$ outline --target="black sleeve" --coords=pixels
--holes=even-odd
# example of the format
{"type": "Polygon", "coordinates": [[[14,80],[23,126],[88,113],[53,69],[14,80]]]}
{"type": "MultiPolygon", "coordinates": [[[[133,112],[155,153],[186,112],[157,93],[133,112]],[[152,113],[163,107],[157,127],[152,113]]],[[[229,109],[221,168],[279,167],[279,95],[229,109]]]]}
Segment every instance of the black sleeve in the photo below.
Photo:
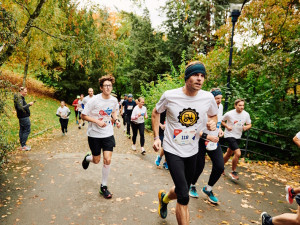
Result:
{"type": "Polygon", "coordinates": [[[62,117],[58,114],[55,115],[58,116],[60,118],[62,117]]]}
{"type": "Polygon", "coordinates": [[[14,98],[14,105],[16,110],[19,111],[25,111],[23,110],[30,108],[28,107],[31,105],[27,104],[23,106],[23,102],[22,97],[21,97],[17,95],[15,95],[14,98]]]}
{"type": "Polygon", "coordinates": [[[68,117],[71,113],[71,110],[67,115],[68,117]]]}

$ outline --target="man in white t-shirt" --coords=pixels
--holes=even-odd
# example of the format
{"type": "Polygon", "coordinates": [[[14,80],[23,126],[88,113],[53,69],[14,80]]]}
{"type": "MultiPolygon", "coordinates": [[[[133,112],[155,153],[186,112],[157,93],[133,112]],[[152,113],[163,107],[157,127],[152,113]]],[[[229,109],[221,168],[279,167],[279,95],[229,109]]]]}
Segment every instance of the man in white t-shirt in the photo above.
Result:
{"type": "Polygon", "coordinates": [[[238,174],[236,171],[237,166],[239,159],[241,155],[241,151],[239,147],[239,144],[243,131],[246,131],[250,129],[252,125],[251,126],[251,121],[249,113],[247,113],[244,109],[245,101],[242,99],[237,99],[234,103],[235,109],[232,110],[224,114],[222,121],[222,125],[225,127],[225,131],[224,136],[229,146],[224,156],[224,163],[225,165],[228,160],[234,152],[234,156],[232,160],[232,172],[229,173],[230,177],[237,180],[239,179],[238,174]],[[227,123],[224,122],[227,121],[227,123]]]}
{"type": "Polygon", "coordinates": [[[212,94],[206,91],[201,90],[206,74],[205,66],[200,61],[195,61],[188,64],[185,70],[185,86],[180,88],[167,91],[163,94],[152,113],[152,124],[154,135],[154,142],[153,147],[155,151],[161,150],[161,141],[159,138],[159,130],[160,114],[166,110],[166,124],[164,136],[164,150],[171,176],[175,185],[168,193],[162,190],[158,192],[159,204],[158,213],[162,218],[166,218],[167,214],[167,205],[172,199],[177,199],[176,212],[176,216],[178,224],[189,224],[189,218],[188,204],[189,200],[189,189],[194,173],[196,166],[196,162],[198,150],[199,133],[206,125],[209,130],[216,130],[218,108],[216,103],[212,94]],[[204,124],[204,119],[208,115],[208,122],[204,124]]]}
{"type": "Polygon", "coordinates": [[[101,150],[103,150],[103,157],[102,180],[99,193],[104,196],[104,198],[108,199],[112,197],[112,194],[108,191],[107,184],[108,176],[110,171],[110,167],[113,149],[115,145],[114,133],[112,123],[116,122],[118,128],[120,128],[121,124],[118,118],[118,112],[119,108],[118,101],[115,97],[111,96],[112,87],[115,82],[115,78],[111,75],[106,75],[99,79],[101,94],[99,94],[94,97],[86,104],[82,113],[82,118],[87,121],[89,121],[87,132],[89,146],[92,154],[87,154],[82,161],[82,165],[84,169],[88,168],[90,162],[97,164],[100,162],[101,150]]]}
{"type": "Polygon", "coordinates": [[[295,136],[293,139],[294,143],[298,146],[299,149],[300,147],[300,130],[295,136]]]}

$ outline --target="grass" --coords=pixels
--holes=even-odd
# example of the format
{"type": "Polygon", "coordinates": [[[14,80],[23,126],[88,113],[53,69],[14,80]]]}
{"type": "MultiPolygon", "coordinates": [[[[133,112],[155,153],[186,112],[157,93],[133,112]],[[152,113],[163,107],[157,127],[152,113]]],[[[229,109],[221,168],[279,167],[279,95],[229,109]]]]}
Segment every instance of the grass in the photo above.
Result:
{"type": "MultiPolygon", "coordinates": [[[[30,118],[31,122],[31,132],[29,138],[34,135],[43,131],[47,129],[52,128],[55,126],[59,127],[59,119],[56,115],[56,112],[61,103],[57,100],[56,100],[49,97],[33,95],[27,95],[25,98],[27,103],[35,100],[37,102],[32,106],[30,108],[31,114],[30,118]]],[[[19,122],[13,104],[13,99],[9,99],[7,103],[8,111],[8,118],[4,122],[3,126],[6,131],[6,136],[9,142],[14,142],[18,143],[19,137],[19,122]]],[[[69,118],[70,123],[75,122],[75,114],[72,106],[68,106],[71,111],[70,120],[69,118]]]]}

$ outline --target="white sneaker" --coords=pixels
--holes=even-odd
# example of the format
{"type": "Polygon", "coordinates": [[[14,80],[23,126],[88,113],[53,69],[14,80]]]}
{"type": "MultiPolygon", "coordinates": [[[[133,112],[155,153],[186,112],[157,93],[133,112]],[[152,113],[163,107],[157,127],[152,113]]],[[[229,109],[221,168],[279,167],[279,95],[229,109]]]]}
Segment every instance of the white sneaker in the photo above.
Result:
{"type": "Polygon", "coordinates": [[[132,150],[136,151],[136,145],[132,145],[132,150]]]}
{"type": "Polygon", "coordinates": [[[22,146],[22,151],[30,151],[32,149],[28,146],[24,146],[23,148],[22,146]]]}
{"type": "Polygon", "coordinates": [[[126,128],[124,128],[124,132],[126,132],[126,128]]]}
{"type": "Polygon", "coordinates": [[[141,149],[141,154],[143,154],[143,156],[146,152],[143,146],[141,149]]]}

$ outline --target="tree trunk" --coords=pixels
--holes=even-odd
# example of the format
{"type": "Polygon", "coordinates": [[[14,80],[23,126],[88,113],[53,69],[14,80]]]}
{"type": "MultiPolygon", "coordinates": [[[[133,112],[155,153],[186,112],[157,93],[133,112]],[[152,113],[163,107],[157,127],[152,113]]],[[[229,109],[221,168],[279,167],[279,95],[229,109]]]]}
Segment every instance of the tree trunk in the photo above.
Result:
{"type": "Polygon", "coordinates": [[[15,50],[19,42],[21,42],[28,34],[35,19],[40,15],[41,9],[46,0],[39,0],[39,1],[34,12],[30,16],[23,30],[20,35],[19,35],[14,39],[10,42],[5,44],[1,50],[0,51],[0,67],[4,64],[13,53],[15,50]]]}

